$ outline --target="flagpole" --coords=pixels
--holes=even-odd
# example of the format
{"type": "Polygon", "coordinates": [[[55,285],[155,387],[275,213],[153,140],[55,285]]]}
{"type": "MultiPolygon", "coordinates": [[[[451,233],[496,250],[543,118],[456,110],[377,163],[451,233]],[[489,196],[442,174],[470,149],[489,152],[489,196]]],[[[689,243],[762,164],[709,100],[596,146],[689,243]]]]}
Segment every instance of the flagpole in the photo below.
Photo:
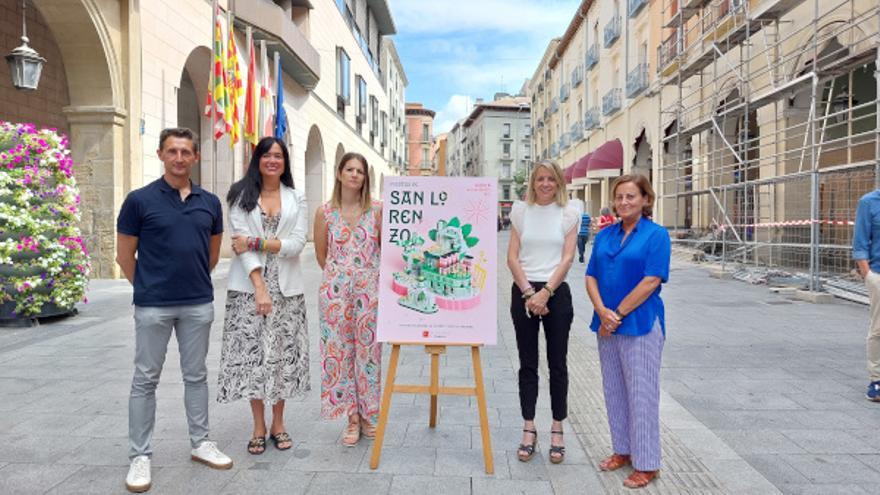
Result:
{"type": "Polygon", "coordinates": [[[216,194],[217,190],[217,140],[214,134],[217,122],[216,119],[216,102],[213,97],[214,85],[214,66],[216,58],[216,42],[214,38],[216,34],[217,14],[218,7],[217,0],[212,0],[212,23],[211,28],[212,38],[211,49],[212,53],[211,60],[211,67],[209,76],[211,83],[209,87],[212,94],[211,103],[212,101],[211,116],[211,127],[210,131],[212,147],[212,184],[211,191],[216,194]]]}

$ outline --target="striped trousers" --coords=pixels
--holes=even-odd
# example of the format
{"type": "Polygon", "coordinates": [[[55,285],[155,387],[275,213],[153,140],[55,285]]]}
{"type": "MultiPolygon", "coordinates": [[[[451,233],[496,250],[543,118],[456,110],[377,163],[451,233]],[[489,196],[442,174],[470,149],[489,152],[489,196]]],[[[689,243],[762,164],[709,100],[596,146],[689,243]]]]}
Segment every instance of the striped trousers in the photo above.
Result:
{"type": "Polygon", "coordinates": [[[630,455],[633,467],[640,471],[660,470],[661,454],[659,431],[659,379],[662,349],[665,339],[658,319],[649,333],[642,336],[613,335],[609,337],[597,337],[605,400],[611,435],[613,452],[617,454],[630,455]]]}

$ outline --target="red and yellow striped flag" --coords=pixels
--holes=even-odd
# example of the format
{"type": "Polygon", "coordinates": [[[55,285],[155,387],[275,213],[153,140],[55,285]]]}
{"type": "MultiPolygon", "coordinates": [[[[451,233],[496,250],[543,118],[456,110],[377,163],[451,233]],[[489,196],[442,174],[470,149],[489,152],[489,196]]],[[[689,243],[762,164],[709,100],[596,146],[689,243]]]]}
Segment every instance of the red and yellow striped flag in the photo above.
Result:
{"type": "Polygon", "coordinates": [[[241,75],[238,62],[237,51],[234,34],[234,30],[232,22],[228,22],[228,48],[226,54],[227,88],[229,105],[226,110],[228,115],[231,120],[230,125],[230,146],[233,147],[238,142],[241,135],[241,125],[239,107],[239,101],[242,95],[242,86],[241,75]]]}
{"type": "Polygon", "coordinates": [[[214,52],[212,73],[209,78],[209,85],[205,112],[205,116],[211,117],[213,112],[214,123],[213,134],[215,140],[219,140],[224,134],[230,131],[230,124],[227,113],[228,101],[226,75],[224,68],[224,52],[223,33],[219,15],[219,6],[215,20],[214,39],[214,52]]]}
{"type": "Polygon", "coordinates": [[[255,64],[255,48],[253,42],[251,30],[249,26],[247,39],[248,49],[248,80],[245,95],[245,115],[244,134],[245,140],[255,147],[259,140],[260,136],[258,121],[259,103],[258,99],[260,92],[257,86],[255,64]]]}

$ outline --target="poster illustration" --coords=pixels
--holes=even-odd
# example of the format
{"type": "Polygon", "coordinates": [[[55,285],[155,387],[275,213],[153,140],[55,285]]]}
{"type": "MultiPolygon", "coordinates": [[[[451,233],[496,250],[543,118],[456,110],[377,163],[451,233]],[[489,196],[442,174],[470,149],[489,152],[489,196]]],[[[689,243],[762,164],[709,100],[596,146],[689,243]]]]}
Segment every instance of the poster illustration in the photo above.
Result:
{"type": "Polygon", "coordinates": [[[497,336],[497,181],[493,178],[469,177],[404,177],[385,177],[383,190],[382,246],[378,319],[378,340],[385,342],[424,343],[429,344],[458,343],[495,345],[497,336]]]}

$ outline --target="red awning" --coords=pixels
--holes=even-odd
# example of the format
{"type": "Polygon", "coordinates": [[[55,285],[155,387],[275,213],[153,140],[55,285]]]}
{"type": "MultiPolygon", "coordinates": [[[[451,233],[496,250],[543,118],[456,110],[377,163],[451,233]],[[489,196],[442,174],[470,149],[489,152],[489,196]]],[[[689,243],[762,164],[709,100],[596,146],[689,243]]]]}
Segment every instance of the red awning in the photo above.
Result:
{"type": "Polygon", "coordinates": [[[614,139],[603,144],[593,152],[588,165],[588,170],[615,169],[622,169],[623,163],[623,147],[620,139],[614,139]]]}
{"type": "Polygon", "coordinates": [[[565,169],[564,168],[564,173],[565,183],[569,185],[572,181],[572,174],[574,170],[574,166],[570,166],[565,169]]]}
{"type": "Polygon", "coordinates": [[[586,177],[586,175],[588,168],[588,164],[592,153],[588,153],[587,155],[578,160],[574,166],[572,177],[574,179],[586,177]]]}

